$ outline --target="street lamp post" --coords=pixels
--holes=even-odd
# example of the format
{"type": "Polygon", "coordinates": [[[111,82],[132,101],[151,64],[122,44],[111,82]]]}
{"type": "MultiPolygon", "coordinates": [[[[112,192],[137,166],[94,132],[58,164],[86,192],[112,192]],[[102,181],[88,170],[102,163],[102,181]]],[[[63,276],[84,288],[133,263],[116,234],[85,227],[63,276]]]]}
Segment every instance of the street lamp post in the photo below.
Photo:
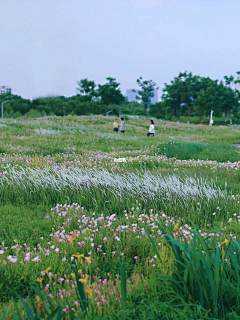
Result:
{"type": "Polygon", "coordinates": [[[3,102],[2,103],[2,121],[4,118],[4,104],[10,101],[8,100],[3,102]]]}
{"type": "Polygon", "coordinates": [[[211,111],[210,118],[210,122],[209,124],[211,127],[214,122],[212,118],[212,115],[214,111],[212,109],[211,111]]]}

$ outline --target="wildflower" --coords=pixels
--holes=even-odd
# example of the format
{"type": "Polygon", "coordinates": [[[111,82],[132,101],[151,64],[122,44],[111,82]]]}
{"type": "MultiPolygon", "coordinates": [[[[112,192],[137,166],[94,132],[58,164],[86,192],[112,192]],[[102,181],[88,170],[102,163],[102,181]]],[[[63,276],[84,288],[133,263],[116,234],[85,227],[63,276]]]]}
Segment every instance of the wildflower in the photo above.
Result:
{"type": "Polygon", "coordinates": [[[86,293],[88,293],[91,298],[92,296],[92,289],[90,288],[86,288],[86,293]]]}
{"type": "Polygon", "coordinates": [[[77,230],[74,230],[73,233],[73,239],[74,241],[77,237],[77,230]]]}
{"type": "Polygon", "coordinates": [[[173,231],[178,231],[179,224],[176,224],[174,227],[173,231]]]}
{"type": "Polygon", "coordinates": [[[84,283],[86,283],[88,279],[88,275],[85,275],[85,277],[81,279],[79,279],[79,282],[84,283]]]}
{"type": "Polygon", "coordinates": [[[71,276],[75,279],[76,278],[75,273],[71,273],[71,276]]]}
{"type": "Polygon", "coordinates": [[[40,260],[39,256],[37,256],[31,260],[33,261],[36,262],[34,261],[39,261],[40,260]]]}
{"type": "Polygon", "coordinates": [[[84,255],[83,254],[77,255],[78,254],[73,254],[72,257],[75,257],[79,259],[82,257],[84,258],[84,255]]]}
{"type": "Polygon", "coordinates": [[[86,257],[85,260],[86,258],[86,263],[91,263],[91,257],[86,257]]]}
{"type": "Polygon", "coordinates": [[[42,285],[42,283],[44,279],[43,277],[39,277],[41,278],[37,278],[37,282],[41,283],[40,284],[41,287],[42,285]]]}
{"type": "Polygon", "coordinates": [[[78,274],[82,274],[82,269],[79,269],[78,272],[78,274]]]}
{"type": "Polygon", "coordinates": [[[224,245],[224,244],[228,245],[230,242],[228,239],[226,239],[220,244],[224,245]]]}
{"type": "Polygon", "coordinates": [[[43,275],[44,274],[42,273],[47,274],[51,268],[49,266],[48,268],[40,273],[43,275]]]}

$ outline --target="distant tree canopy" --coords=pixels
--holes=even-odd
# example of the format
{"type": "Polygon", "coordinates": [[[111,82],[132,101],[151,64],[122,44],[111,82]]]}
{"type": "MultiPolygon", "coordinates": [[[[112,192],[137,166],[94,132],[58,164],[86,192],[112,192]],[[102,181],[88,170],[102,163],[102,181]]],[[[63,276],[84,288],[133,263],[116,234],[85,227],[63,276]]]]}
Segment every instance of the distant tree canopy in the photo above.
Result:
{"type": "Polygon", "coordinates": [[[180,115],[188,115],[188,121],[190,116],[191,115],[200,116],[202,121],[204,116],[209,115],[211,110],[213,110],[215,116],[220,116],[223,112],[225,116],[225,121],[227,121],[227,116],[229,116],[231,122],[231,114],[237,115],[239,108],[239,104],[237,90],[233,89],[233,84],[236,83],[233,76],[228,77],[224,76],[225,84],[223,81],[213,80],[207,77],[194,76],[186,71],[186,72],[180,74],[172,80],[170,84],[166,84],[163,90],[162,101],[166,113],[174,116],[177,121],[180,115]]]}
{"type": "Polygon", "coordinates": [[[155,118],[170,119],[174,117],[177,122],[180,116],[188,117],[189,122],[191,116],[198,116],[201,122],[213,110],[215,116],[223,117],[224,121],[230,121],[232,124],[232,118],[240,120],[240,92],[235,88],[235,84],[240,83],[240,71],[236,72],[236,77],[231,75],[223,77],[222,81],[214,80],[208,77],[201,77],[186,71],[178,74],[169,84],[165,83],[162,92],[161,101],[151,106],[151,98],[153,97],[156,84],[153,80],[143,80],[141,76],[137,81],[139,88],[137,91],[137,101],[133,102],[128,102],[127,98],[121,93],[120,85],[115,78],[108,77],[106,83],[97,85],[94,80],[83,79],[77,82],[79,94],[69,97],[60,96],[56,97],[42,97],[32,100],[24,99],[20,96],[11,94],[4,94],[0,95],[0,102],[10,101],[4,105],[5,117],[11,117],[28,114],[49,115],[55,115],[62,116],[70,114],[82,115],[93,114],[105,114],[112,109],[114,115],[118,115],[120,105],[123,114],[136,115],[146,115],[146,110],[150,107],[149,114],[155,118]]]}
{"type": "Polygon", "coordinates": [[[137,92],[137,99],[143,103],[145,115],[146,117],[146,112],[149,107],[150,109],[151,102],[151,98],[154,97],[154,91],[155,87],[157,90],[158,88],[156,88],[156,84],[153,80],[143,80],[141,76],[138,80],[137,78],[137,84],[138,84],[140,88],[137,92]]]}

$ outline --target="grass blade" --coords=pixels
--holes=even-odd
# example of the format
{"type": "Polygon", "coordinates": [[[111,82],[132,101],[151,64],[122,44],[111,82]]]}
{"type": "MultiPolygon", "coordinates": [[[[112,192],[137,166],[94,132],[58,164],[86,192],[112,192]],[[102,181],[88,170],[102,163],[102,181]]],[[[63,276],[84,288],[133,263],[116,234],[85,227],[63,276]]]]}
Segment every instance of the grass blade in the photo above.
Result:
{"type": "Polygon", "coordinates": [[[122,307],[125,312],[127,311],[127,292],[126,285],[127,287],[126,271],[125,264],[123,263],[119,260],[120,265],[121,279],[121,293],[122,297],[121,301],[122,303],[122,307]]]}

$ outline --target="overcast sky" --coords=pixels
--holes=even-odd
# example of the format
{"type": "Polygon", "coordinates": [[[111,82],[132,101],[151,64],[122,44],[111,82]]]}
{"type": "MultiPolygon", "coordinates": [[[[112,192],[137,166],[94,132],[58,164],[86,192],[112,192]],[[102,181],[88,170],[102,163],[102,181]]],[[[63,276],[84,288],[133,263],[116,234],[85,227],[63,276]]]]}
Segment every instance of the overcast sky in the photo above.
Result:
{"type": "Polygon", "coordinates": [[[145,79],[153,79],[159,87],[160,94],[165,82],[169,81],[180,72],[186,70],[202,76],[209,76],[215,79],[222,79],[224,75],[234,74],[240,70],[240,0],[0,0],[0,85],[12,85],[13,93],[28,98],[50,95],[64,95],[68,96],[76,94],[77,81],[84,78],[93,79],[97,84],[105,82],[106,77],[115,77],[121,84],[121,91],[126,94],[126,88],[136,88],[136,79],[141,76],[145,79]]]}

